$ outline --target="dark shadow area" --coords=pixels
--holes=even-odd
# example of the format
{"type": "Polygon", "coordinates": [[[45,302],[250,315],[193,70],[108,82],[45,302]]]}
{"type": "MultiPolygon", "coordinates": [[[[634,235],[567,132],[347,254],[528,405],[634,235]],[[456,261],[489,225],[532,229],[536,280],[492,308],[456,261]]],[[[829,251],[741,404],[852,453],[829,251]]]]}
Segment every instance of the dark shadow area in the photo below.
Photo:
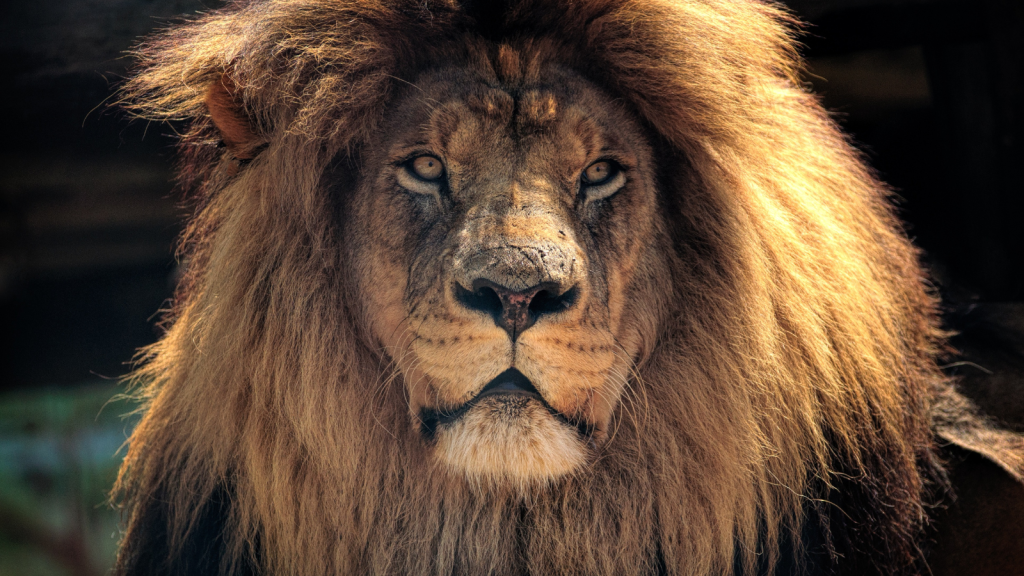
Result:
{"type": "Polygon", "coordinates": [[[156,340],[155,315],[170,296],[175,274],[173,247],[184,213],[173,193],[174,127],[129,120],[110,106],[118,85],[127,74],[132,61],[125,52],[144,35],[185,15],[209,8],[202,1],[142,2],[134,0],[97,0],[70,2],[47,1],[12,5],[0,26],[0,60],[7,83],[1,94],[6,136],[0,144],[0,324],[3,328],[1,391],[41,385],[66,385],[126,374],[136,349],[156,340]]]}
{"type": "Polygon", "coordinates": [[[956,300],[988,301],[1019,301],[1024,299],[1024,230],[1018,223],[1024,211],[1024,187],[1016,173],[1024,163],[1024,5],[1013,0],[886,2],[833,2],[833,9],[823,9],[827,2],[793,2],[795,9],[806,8],[814,16],[805,41],[810,67],[808,79],[885,180],[893,186],[911,237],[922,247],[945,291],[956,300]]]}

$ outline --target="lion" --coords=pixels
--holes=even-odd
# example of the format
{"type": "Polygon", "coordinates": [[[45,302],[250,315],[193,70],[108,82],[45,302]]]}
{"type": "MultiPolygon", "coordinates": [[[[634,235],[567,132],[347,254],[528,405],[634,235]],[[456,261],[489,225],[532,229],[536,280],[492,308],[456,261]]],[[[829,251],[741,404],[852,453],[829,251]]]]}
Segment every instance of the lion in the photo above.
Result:
{"type": "Polygon", "coordinates": [[[930,513],[949,488],[939,438],[986,457],[1019,481],[1024,468],[1022,438],[988,423],[955,389],[938,365],[948,348],[928,279],[889,202],[890,194],[800,81],[794,21],[781,7],[759,2],[569,0],[436,1],[270,0],[235,3],[173,27],[140,47],[141,69],[125,86],[123,103],[141,118],[184,121],[182,178],[195,209],[180,247],[187,266],[161,341],[144,351],[135,379],[142,410],[114,491],[127,519],[116,574],[579,574],[916,573],[926,569],[930,513]]]}

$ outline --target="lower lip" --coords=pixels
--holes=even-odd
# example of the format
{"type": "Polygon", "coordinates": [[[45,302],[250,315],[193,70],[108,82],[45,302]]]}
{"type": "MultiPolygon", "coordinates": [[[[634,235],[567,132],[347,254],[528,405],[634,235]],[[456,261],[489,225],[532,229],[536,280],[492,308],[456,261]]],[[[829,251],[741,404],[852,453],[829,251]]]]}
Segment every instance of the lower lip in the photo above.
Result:
{"type": "Polygon", "coordinates": [[[507,399],[517,398],[526,398],[538,401],[553,417],[574,428],[584,437],[590,437],[593,433],[593,429],[587,422],[571,420],[548,404],[539,393],[521,388],[514,381],[500,382],[454,410],[421,409],[420,417],[421,425],[421,431],[428,440],[432,440],[439,426],[451,424],[461,419],[464,415],[484,398],[494,398],[499,402],[504,395],[507,399]]]}
{"type": "Polygon", "coordinates": [[[420,413],[420,431],[428,441],[433,441],[439,427],[453,424],[459,420],[482,399],[487,397],[502,401],[498,397],[504,395],[510,400],[514,397],[524,397],[538,401],[553,417],[567,425],[573,427],[582,437],[593,438],[594,428],[587,422],[580,420],[571,420],[550,406],[537,394],[521,390],[517,392],[495,390],[481,395],[453,411],[448,412],[430,409],[422,409],[420,413]]]}
{"type": "Polygon", "coordinates": [[[436,433],[438,427],[454,423],[461,419],[465,414],[483,399],[488,398],[494,398],[500,401],[500,396],[513,397],[524,397],[542,401],[541,397],[537,394],[520,389],[514,390],[504,390],[496,388],[481,394],[472,400],[453,410],[449,411],[430,409],[421,409],[420,420],[422,424],[421,429],[423,433],[428,439],[432,439],[436,433]]]}
{"type": "Polygon", "coordinates": [[[509,388],[501,388],[503,387],[494,388],[482,393],[476,397],[476,401],[487,397],[501,396],[503,395],[512,396],[527,397],[541,400],[541,396],[537,393],[524,390],[513,385],[510,385],[509,388]]]}

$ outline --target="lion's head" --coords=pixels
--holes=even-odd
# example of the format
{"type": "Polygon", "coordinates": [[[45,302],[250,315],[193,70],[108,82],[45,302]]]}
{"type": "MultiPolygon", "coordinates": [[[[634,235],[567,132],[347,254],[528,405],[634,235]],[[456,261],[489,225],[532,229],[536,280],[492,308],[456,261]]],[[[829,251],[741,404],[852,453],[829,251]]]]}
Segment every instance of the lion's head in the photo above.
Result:
{"type": "Polygon", "coordinates": [[[128,100],[143,116],[188,119],[186,174],[197,184],[197,211],[183,245],[190,261],[166,337],[150,350],[140,375],[147,414],[135,432],[120,481],[132,513],[121,562],[130,571],[155,517],[169,527],[162,535],[176,550],[216,500],[226,530],[222,570],[248,560],[277,573],[727,573],[735,567],[771,566],[809,523],[851,522],[846,538],[896,568],[912,565],[925,483],[933,467],[927,412],[930,391],[943,381],[933,362],[940,337],[915,253],[890,213],[885,193],[796,77],[798,67],[784,13],[762,3],[646,2],[373,3],[272,0],[233,6],[172,30],[143,47],[144,69],[127,85],[128,100]],[[839,488],[856,505],[818,506],[839,488]]]}
{"type": "Polygon", "coordinates": [[[480,54],[481,65],[462,64],[423,72],[399,89],[385,110],[381,136],[365,146],[352,189],[343,193],[344,241],[351,255],[353,282],[372,344],[396,362],[408,399],[410,424],[425,440],[423,448],[455,471],[500,482],[556,478],[594,460],[594,449],[604,441],[635,361],[654,343],[661,309],[670,292],[668,256],[658,247],[669,244],[664,217],[660,216],[651,148],[635,115],[599,87],[557,61],[558,46],[550,44],[528,50],[501,47],[494,67],[480,54]]]}

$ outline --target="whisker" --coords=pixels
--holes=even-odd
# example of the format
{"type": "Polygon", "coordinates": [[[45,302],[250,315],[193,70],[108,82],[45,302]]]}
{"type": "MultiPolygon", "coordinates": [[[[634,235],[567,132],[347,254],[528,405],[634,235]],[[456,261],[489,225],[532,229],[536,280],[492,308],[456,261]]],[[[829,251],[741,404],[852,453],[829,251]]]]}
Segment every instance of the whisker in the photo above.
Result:
{"type": "Polygon", "coordinates": [[[622,345],[615,338],[614,342],[617,350],[621,353],[621,357],[626,361],[631,378],[625,381],[627,390],[634,394],[638,394],[637,400],[642,402],[644,409],[644,415],[643,426],[646,427],[650,419],[650,401],[647,392],[647,387],[644,383],[638,367],[635,361],[628,353],[622,345]]]}

